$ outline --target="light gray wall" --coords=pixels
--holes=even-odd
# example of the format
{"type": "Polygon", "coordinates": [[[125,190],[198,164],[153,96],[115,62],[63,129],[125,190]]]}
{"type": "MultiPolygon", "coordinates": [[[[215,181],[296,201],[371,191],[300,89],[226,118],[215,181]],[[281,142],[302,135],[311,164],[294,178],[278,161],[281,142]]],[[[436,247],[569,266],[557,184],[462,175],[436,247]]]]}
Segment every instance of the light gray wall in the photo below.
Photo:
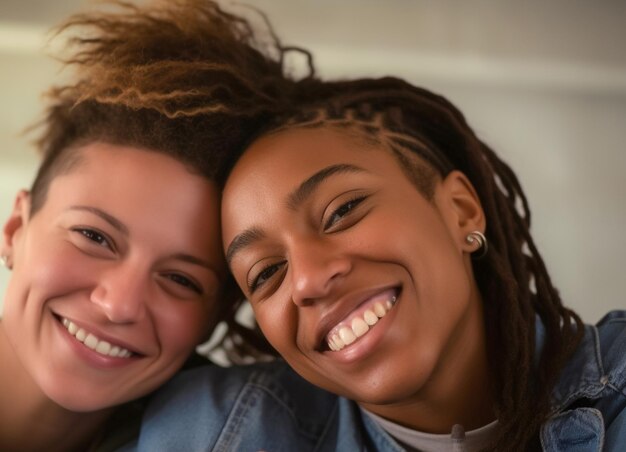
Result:
{"type": "MultiPolygon", "coordinates": [[[[516,170],[529,197],[533,218],[532,230],[555,282],[567,303],[579,311],[585,320],[594,321],[611,308],[625,308],[622,255],[626,252],[626,237],[622,231],[626,222],[625,184],[626,156],[622,150],[626,132],[626,2],[618,1],[535,0],[523,2],[515,0],[432,1],[420,0],[248,0],[244,2],[267,12],[284,43],[306,46],[314,52],[321,75],[335,77],[397,75],[440,92],[458,105],[481,137],[500,153],[516,170]]],[[[7,217],[16,188],[29,185],[36,159],[27,139],[16,136],[23,127],[38,117],[38,94],[57,76],[54,65],[39,52],[42,31],[81,5],[81,1],[14,0],[0,2],[0,218],[7,217]]],[[[0,291],[6,283],[7,272],[0,270],[0,291]]]]}

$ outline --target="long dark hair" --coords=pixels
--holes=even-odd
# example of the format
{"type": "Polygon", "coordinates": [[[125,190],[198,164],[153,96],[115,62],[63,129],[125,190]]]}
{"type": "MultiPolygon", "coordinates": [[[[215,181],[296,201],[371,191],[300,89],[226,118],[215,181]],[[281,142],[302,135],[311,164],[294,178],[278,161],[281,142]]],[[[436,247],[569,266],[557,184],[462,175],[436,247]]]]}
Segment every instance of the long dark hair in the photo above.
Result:
{"type": "Polygon", "coordinates": [[[489,363],[495,384],[495,410],[499,423],[499,432],[493,448],[505,451],[539,448],[538,433],[541,424],[550,413],[550,393],[566,360],[582,337],[582,323],[578,315],[564,306],[530,233],[531,215],[526,197],[514,172],[493,150],[476,136],[459,110],[445,98],[396,78],[368,79],[324,83],[311,77],[300,82],[289,106],[285,106],[285,112],[265,128],[265,133],[291,127],[319,127],[330,126],[348,129],[387,147],[399,160],[417,187],[428,199],[431,195],[435,173],[443,177],[453,170],[459,170],[468,177],[476,189],[486,216],[489,251],[482,259],[473,261],[474,274],[483,300],[489,363]],[[545,339],[541,350],[536,350],[536,319],[544,323],[545,339]]]}

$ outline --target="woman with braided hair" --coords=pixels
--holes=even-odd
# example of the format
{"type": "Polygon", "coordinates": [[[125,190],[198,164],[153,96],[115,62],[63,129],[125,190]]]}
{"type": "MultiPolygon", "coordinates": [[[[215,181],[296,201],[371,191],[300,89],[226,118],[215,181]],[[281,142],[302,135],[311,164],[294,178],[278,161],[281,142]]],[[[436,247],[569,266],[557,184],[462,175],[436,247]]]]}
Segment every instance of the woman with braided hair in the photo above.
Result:
{"type": "Polygon", "coordinates": [[[530,209],[514,171],[474,134],[459,110],[442,97],[394,78],[331,83],[304,79],[291,105],[248,148],[229,171],[222,199],[222,232],[227,261],[269,343],[297,373],[316,385],[357,403],[363,442],[378,450],[396,450],[399,444],[410,450],[600,450],[617,450],[626,443],[626,312],[611,312],[596,326],[586,326],[560,299],[530,233],[530,209]]]}
{"type": "Polygon", "coordinates": [[[621,450],[626,442],[626,311],[609,312],[597,326],[587,325],[561,302],[530,233],[530,209],[514,171],[474,134],[460,111],[444,98],[396,78],[325,82],[310,77],[300,81],[277,115],[260,130],[241,155],[234,155],[223,171],[222,234],[226,259],[245,299],[249,300],[264,338],[240,327],[239,337],[283,358],[267,363],[229,369],[203,368],[180,375],[152,400],[143,421],[137,449],[354,451],[621,450]],[[293,371],[317,387],[308,386],[293,371]]]}

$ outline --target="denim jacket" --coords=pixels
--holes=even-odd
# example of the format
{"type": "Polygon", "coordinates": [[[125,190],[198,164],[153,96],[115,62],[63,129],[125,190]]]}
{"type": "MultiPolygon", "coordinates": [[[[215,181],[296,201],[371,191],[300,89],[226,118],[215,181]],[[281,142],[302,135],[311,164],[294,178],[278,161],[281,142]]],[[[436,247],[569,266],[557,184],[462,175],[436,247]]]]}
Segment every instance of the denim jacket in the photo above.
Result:
{"type": "MultiPolygon", "coordinates": [[[[270,452],[293,451],[404,451],[374,420],[362,414],[356,403],[314,387],[299,377],[282,361],[274,362],[226,369],[215,366],[207,366],[180,374],[156,395],[145,413],[139,438],[123,450],[156,451],[265,451],[270,452]]],[[[611,312],[596,326],[586,326],[584,339],[566,366],[559,382],[553,392],[553,414],[540,430],[541,443],[545,451],[626,451],[626,311],[611,312]]]]}

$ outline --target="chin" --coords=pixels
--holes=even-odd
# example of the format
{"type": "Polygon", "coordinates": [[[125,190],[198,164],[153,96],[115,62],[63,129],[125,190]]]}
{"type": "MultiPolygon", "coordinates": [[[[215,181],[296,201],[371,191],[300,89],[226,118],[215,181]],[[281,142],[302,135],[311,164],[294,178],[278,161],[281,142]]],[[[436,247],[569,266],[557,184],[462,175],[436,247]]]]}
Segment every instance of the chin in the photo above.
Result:
{"type": "Polygon", "coordinates": [[[112,394],[94,386],[71,385],[66,382],[60,386],[44,388],[44,391],[48,398],[61,407],[69,411],[85,413],[100,411],[124,403],[133,397],[120,397],[119,394],[112,394]]]}
{"type": "Polygon", "coordinates": [[[392,367],[381,367],[374,372],[358,378],[359,383],[354,385],[356,378],[351,378],[339,391],[336,385],[328,389],[345,397],[360,403],[376,405],[384,405],[402,403],[414,398],[427,391],[434,373],[435,363],[430,360],[422,360],[421,365],[400,369],[392,367]]]}
{"type": "Polygon", "coordinates": [[[111,401],[110,398],[107,402],[100,397],[96,399],[91,398],[79,397],[74,394],[69,395],[65,394],[57,394],[50,397],[56,403],[60,406],[69,411],[75,412],[86,413],[101,411],[112,406],[117,403],[111,401]]]}
{"type": "Polygon", "coordinates": [[[415,380],[409,384],[400,384],[396,382],[391,382],[371,389],[353,390],[349,391],[345,396],[357,402],[372,405],[390,405],[402,403],[413,397],[420,392],[421,387],[415,384],[415,380]]]}

